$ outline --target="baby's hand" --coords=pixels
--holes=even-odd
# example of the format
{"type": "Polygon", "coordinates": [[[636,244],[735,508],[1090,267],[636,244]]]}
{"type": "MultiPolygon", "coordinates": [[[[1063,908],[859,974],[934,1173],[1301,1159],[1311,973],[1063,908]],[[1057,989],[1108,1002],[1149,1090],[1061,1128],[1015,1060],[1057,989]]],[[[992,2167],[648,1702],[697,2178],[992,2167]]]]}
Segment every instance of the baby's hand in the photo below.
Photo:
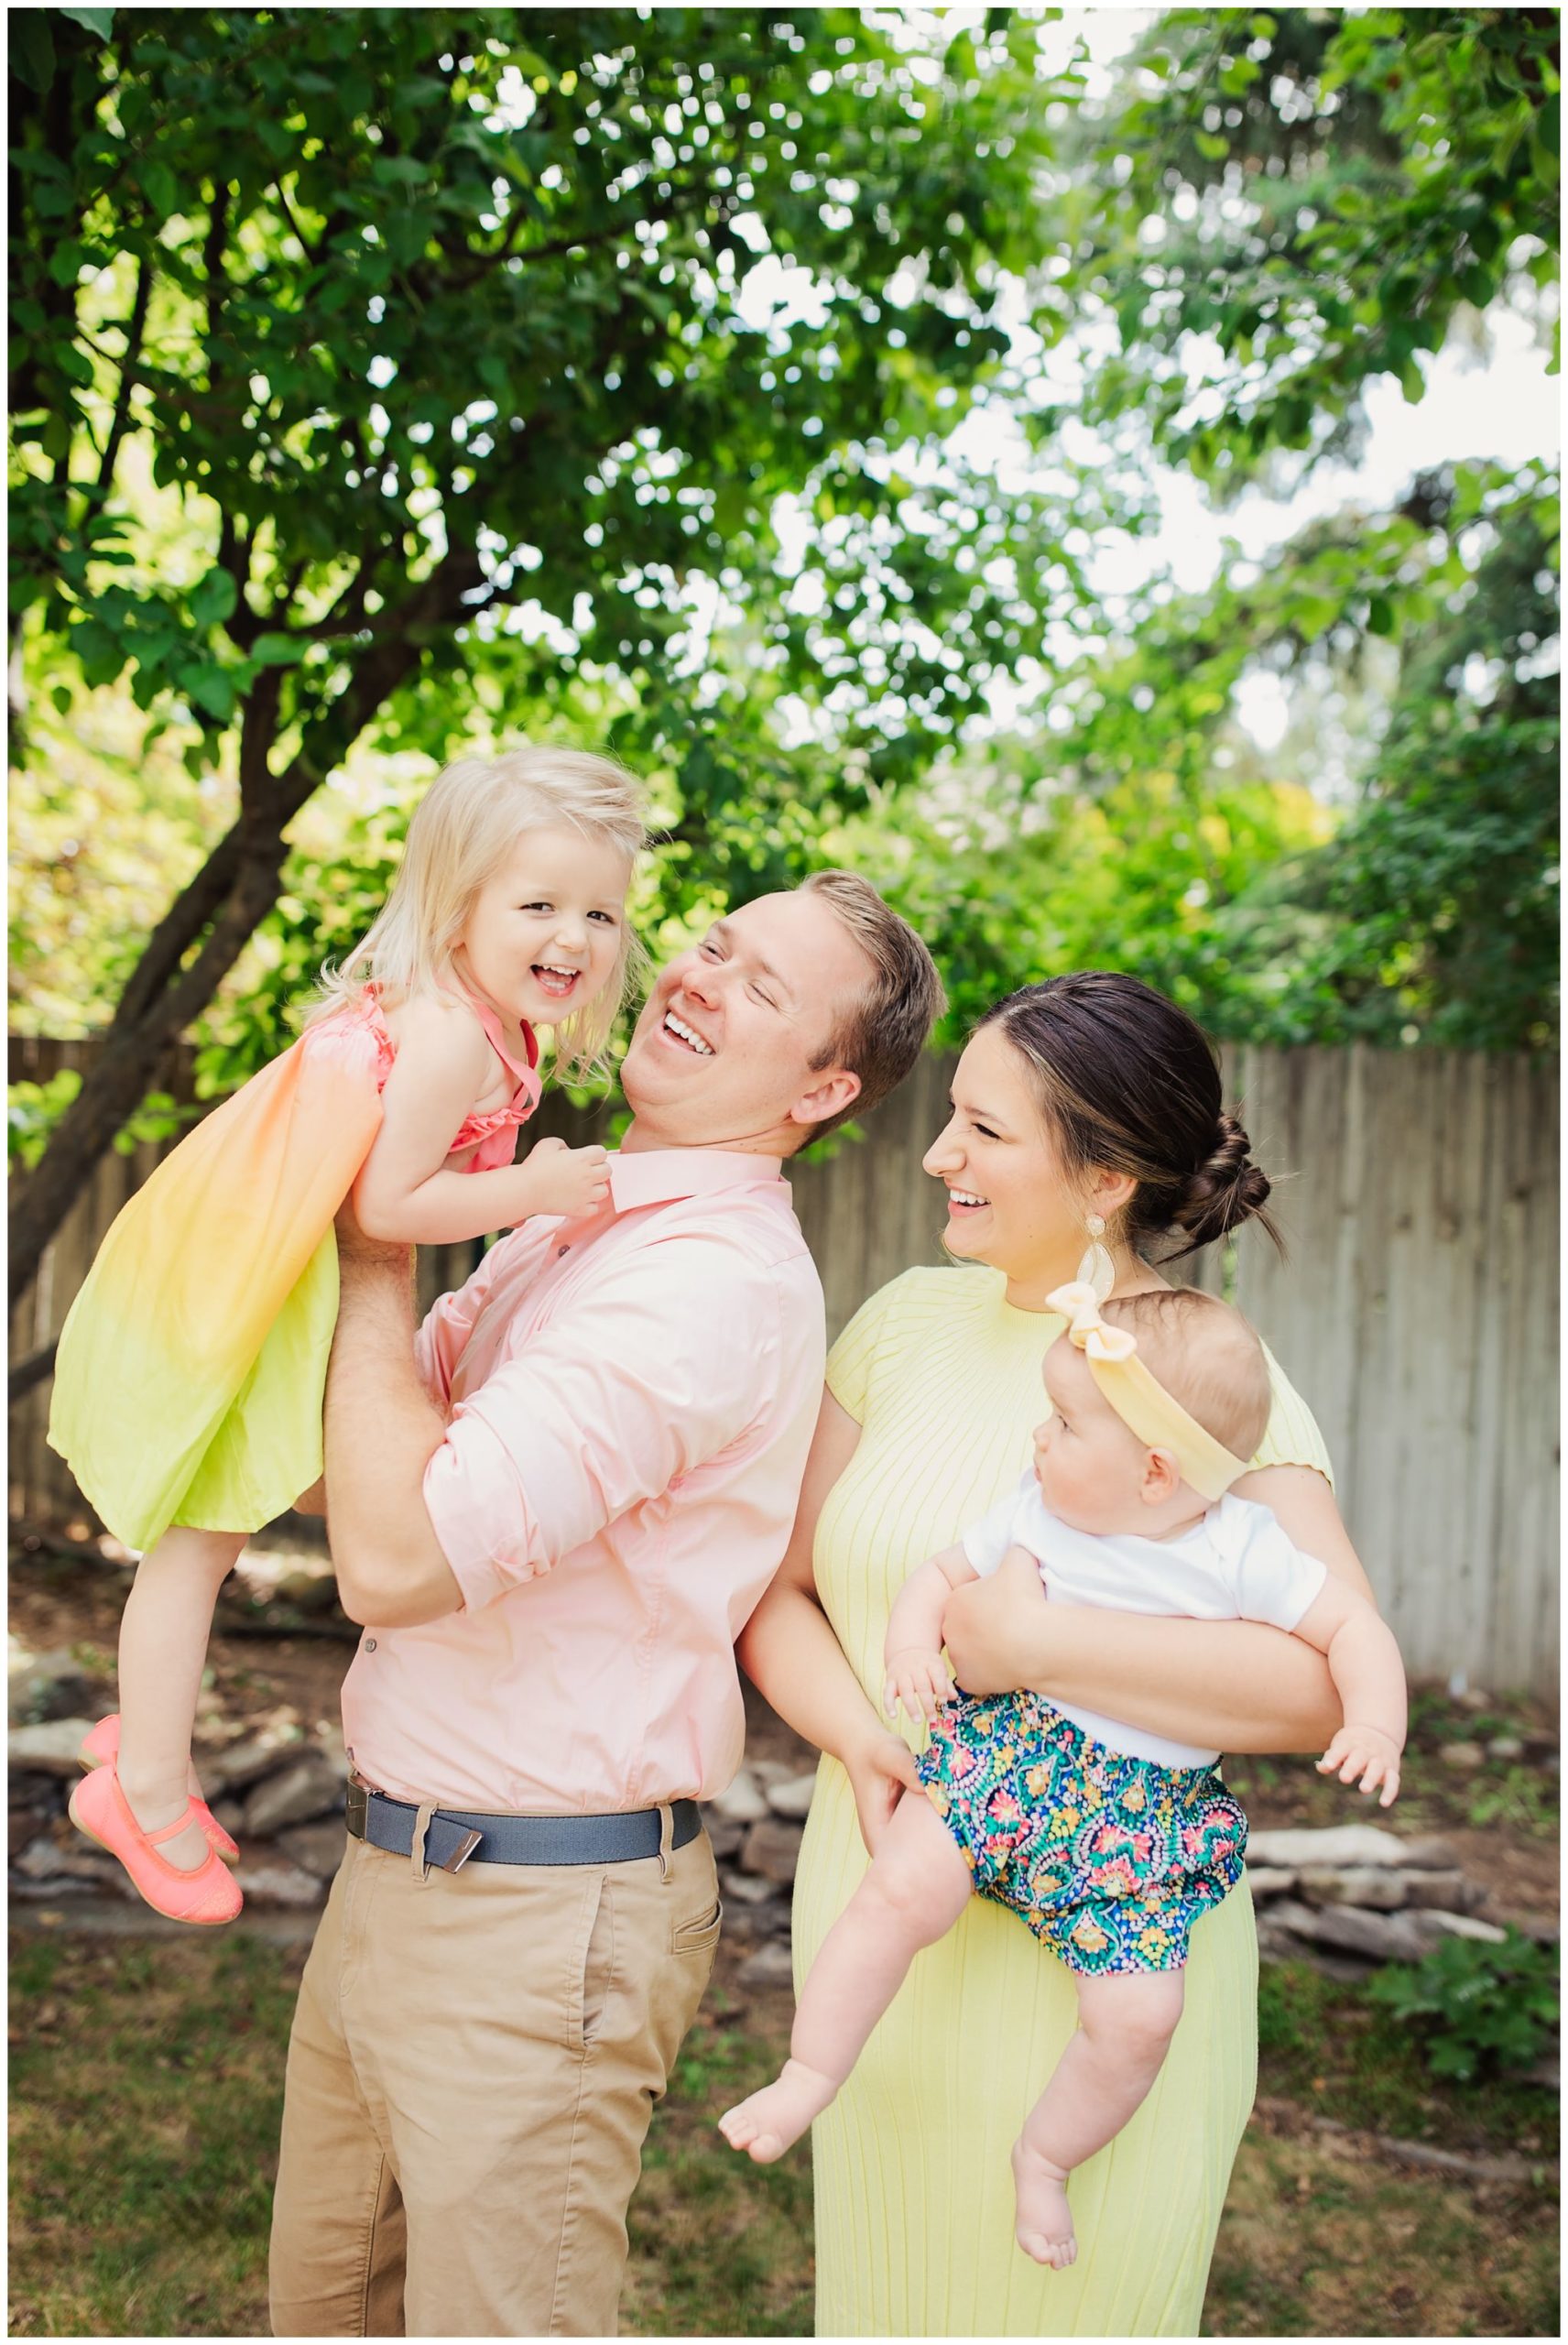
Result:
{"type": "Polygon", "coordinates": [[[940,1652],[926,1647],[907,1647],[886,1657],[887,1676],[884,1691],[885,1707],[889,1716],[895,1716],[901,1706],[911,1721],[920,1718],[930,1722],[942,1705],[953,1697],[954,1686],[940,1652]]]}
{"type": "Polygon", "coordinates": [[[1379,1805],[1384,1807],[1391,1805],[1399,1792],[1400,1776],[1400,1744],[1382,1729],[1347,1722],[1335,1736],[1318,1765],[1318,1772],[1332,1773],[1337,1772],[1342,1783],[1350,1784],[1359,1781],[1359,1788],[1366,1794],[1383,1785],[1379,1805]]]}
{"type": "Polygon", "coordinates": [[[524,1200],[520,1219],[535,1215],[551,1215],[572,1218],[593,1211],[607,1199],[611,1188],[607,1151],[597,1144],[572,1150],[560,1139],[547,1138],[537,1142],[518,1170],[524,1200]]]}

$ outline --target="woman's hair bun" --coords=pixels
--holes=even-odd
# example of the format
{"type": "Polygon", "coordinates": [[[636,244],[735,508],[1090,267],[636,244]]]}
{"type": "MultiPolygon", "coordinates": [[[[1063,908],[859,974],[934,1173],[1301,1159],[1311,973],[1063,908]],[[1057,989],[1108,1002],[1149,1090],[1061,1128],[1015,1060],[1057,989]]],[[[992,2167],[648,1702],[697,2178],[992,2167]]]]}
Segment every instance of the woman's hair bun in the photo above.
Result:
{"type": "Polygon", "coordinates": [[[1249,1138],[1236,1117],[1223,1111],[1217,1118],[1214,1141],[1208,1157],[1187,1180],[1173,1219],[1198,1245],[1210,1243],[1253,1216],[1269,1217],[1263,1213],[1272,1186],[1267,1175],[1251,1161],[1249,1138]]]}

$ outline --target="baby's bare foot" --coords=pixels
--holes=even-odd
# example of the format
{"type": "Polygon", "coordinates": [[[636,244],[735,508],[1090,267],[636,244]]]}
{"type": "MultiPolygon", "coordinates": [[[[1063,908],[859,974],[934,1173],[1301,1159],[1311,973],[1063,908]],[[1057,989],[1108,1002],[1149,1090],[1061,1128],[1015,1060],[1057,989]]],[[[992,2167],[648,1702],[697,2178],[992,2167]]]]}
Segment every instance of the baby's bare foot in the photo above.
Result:
{"type": "Polygon", "coordinates": [[[1019,2247],[1036,2262],[1061,2270],[1072,2265],[1076,2259],[1077,2244],[1067,2197],[1067,2173],[1020,2139],[1011,2153],[1016,2193],[1016,2235],[1019,2247]]]}
{"type": "Polygon", "coordinates": [[[789,2059],[777,2080],[724,2113],[718,2121],[719,2128],[734,2149],[748,2152],[755,2163],[770,2163],[778,2159],[807,2131],[813,2119],[828,2106],[838,2090],[837,2081],[793,2059],[789,2059]]]}

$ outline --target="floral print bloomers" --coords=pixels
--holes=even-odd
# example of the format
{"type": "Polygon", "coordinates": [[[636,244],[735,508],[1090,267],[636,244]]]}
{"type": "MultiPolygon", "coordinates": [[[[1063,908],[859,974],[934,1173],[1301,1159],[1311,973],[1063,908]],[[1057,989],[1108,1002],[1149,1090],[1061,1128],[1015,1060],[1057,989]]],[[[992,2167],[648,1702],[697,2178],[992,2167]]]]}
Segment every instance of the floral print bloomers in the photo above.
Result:
{"type": "Polygon", "coordinates": [[[1213,1768],[1171,1768],[1107,1749],[1034,1693],[1020,1692],[983,1698],[960,1695],[937,1714],[928,1749],[916,1760],[920,1779],[970,1866],[976,1892],[1014,1910],[1070,1970],[1083,1977],[1166,1971],[1184,1967],[1194,1921],[1222,1902],[1241,1878],[1247,1835],[1246,1817],[1213,1768]]]}

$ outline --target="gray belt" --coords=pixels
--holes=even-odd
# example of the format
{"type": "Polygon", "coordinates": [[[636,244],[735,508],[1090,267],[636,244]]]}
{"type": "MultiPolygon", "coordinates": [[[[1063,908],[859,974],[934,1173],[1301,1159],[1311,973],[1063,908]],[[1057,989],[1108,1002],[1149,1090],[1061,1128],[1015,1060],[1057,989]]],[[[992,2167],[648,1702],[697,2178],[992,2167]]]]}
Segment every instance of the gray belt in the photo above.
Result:
{"type": "MultiPolygon", "coordinates": [[[[346,1824],[349,1834],[391,1854],[411,1856],[419,1817],[425,1816],[424,1855],[427,1865],[455,1873],[466,1860],[518,1865],[566,1866],[625,1862],[660,1855],[663,1813],[659,1807],[636,1812],[561,1816],[533,1816],[420,1807],[395,1799],[351,1777],[347,1792],[346,1824]]],[[[702,1825],[696,1802],[681,1798],[671,1804],[672,1830],[666,1847],[676,1850],[696,1838],[702,1825]]]]}

